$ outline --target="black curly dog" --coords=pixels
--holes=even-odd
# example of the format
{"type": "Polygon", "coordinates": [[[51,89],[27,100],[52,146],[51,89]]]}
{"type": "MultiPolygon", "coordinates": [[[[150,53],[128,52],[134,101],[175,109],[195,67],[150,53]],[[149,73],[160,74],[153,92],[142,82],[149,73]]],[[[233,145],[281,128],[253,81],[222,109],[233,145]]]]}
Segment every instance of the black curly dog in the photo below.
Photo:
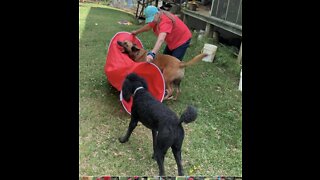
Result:
{"type": "Polygon", "coordinates": [[[122,94],[125,101],[129,101],[131,96],[133,96],[133,101],[131,113],[131,119],[126,135],[118,139],[122,143],[127,142],[132,132],[137,125],[139,121],[148,128],[152,130],[153,140],[153,148],[154,152],[153,157],[157,162],[159,169],[159,175],[161,176],[165,175],[164,166],[164,158],[167,151],[171,146],[173,154],[177,164],[179,177],[184,175],[183,170],[181,162],[181,149],[184,137],[184,130],[181,122],[189,123],[193,121],[197,118],[197,110],[193,107],[189,105],[179,119],[175,113],[159,101],[154,98],[148,91],[147,84],[145,80],[134,73],[130,73],[126,78],[122,86],[122,94]]]}
{"type": "Polygon", "coordinates": [[[126,78],[122,86],[122,95],[125,101],[129,101],[131,96],[133,96],[133,101],[131,111],[131,119],[128,130],[125,136],[119,138],[119,142],[123,143],[127,142],[132,132],[137,125],[139,121],[148,128],[152,130],[153,144],[153,158],[157,161],[159,168],[159,175],[161,176],[165,175],[163,161],[164,163],[164,157],[168,149],[171,147],[172,151],[178,167],[178,172],[179,176],[183,176],[183,170],[181,162],[181,149],[184,136],[184,131],[182,126],[182,122],[189,123],[197,119],[197,111],[194,107],[190,106],[185,110],[179,119],[177,115],[171,110],[159,101],[154,98],[148,91],[147,83],[144,79],[137,75],[131,72],[126,78]]]}

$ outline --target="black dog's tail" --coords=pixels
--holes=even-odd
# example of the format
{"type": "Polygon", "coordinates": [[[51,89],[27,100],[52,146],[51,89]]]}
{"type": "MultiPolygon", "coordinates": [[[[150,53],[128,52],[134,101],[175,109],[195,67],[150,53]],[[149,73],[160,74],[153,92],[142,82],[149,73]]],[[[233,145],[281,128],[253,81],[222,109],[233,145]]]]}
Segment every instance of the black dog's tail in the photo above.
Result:
{"type": "Polygon", "coordinates": [[[194,107],[189,105],[185,111],[183,113],[180,118],[180,120],[179,124],[183,123],[181,122],[189,123],[195,121],[195,120],[197,117],[197,109],[194,107]]]}

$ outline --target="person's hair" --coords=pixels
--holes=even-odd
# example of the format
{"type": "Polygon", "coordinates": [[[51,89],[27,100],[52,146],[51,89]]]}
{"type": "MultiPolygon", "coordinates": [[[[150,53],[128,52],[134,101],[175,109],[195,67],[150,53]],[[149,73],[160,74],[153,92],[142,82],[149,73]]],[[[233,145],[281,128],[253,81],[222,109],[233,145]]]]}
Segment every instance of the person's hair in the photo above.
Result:
{"type": "Polygon", "coordinates": [[[161,20],[160,16],[163,14],[165,14],[172,22],[174,26],[176,21],[174,15],[171,13],[167,11],[161,10],[159,10],[159,17],[157,21],[156,22],[157,26],[157,30],[159,30],[159,28],[158,24],[159,24],[161,20]]]}

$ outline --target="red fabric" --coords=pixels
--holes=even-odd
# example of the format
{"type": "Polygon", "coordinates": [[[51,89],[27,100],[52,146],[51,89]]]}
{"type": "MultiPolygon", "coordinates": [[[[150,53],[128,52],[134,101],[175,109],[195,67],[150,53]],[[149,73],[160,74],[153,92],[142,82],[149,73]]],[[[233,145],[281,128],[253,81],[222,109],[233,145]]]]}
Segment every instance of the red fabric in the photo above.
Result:
{"type": "Polygon", "coordinates": [[[131,60],[128,56],[128,55],[121,52],[122,48],[117,43],[118,39],[120,41],[129,40],[137,44],[138,47],[143,47],[141,41],[140,43],[139,39],[127,32],[119,32],[114,36],[110,42],[106,59],[106,64],[104,68],[107,78],[111,85],[117,89],[119,91],[121,91],[122,85],[122,83],[126,75],[130,73],[138,64],[131,60]]]}
{"type": "MultiPolygon", "coordinates": [[[[132,72],[135,72],[146,80],[149,88],[149,92],[158,100],[162,102],[164,96],[165,88],[164,80],[161,72],[155,64],[145,62],[137,63],[130,59],[127,54],[121,52],[122,48],[117,43],[118,39],[120,41],[129,40],[137,44],[138,47],[143,48],[143,46],[139,39],[127,32],[119,32],[112,38],[110,42],[106,59],[106,63],[104,68],[107,79],[111,85],[121,92],[123,82],[126,76],[132,72]]],[[[131,115],[132,97],[130,102],[128,103],[123,100],[120,93],[120,99],[126,111],[131,115]]]]}
{"type": "Polygon", "coordinates": [[[111,180],[111,176],[104,176],[104,178],[103,176],[104,180],[111,180]]]}
{"type": "Polygon", "coordinates": [[[150,22],[149,24],[153,29],[153,30],[157,37],[161,32],[166,32],[167,34],[165,40],[170,50],[174,50],[175,49],[184,43],[192,37],[192,35],[190,31],[186,25],[175,15],[172,16],[175,17],[175,24],[173,24],[170,18],[169,18],[164,14],[160,15],[161,20],[159,24],[159,32],[155,22],[150,22]]]}

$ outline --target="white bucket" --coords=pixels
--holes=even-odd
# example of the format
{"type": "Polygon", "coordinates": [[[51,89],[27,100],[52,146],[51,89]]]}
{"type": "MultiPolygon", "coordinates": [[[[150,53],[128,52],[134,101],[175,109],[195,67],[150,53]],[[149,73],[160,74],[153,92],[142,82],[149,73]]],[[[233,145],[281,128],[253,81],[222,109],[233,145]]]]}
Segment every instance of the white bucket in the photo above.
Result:
{"type": "Polygon", "coordinates": [[[239,89],[241,92],[242,90],[242,70],[241,68],[240,76],[239,89]]]}
{"type": "Polygon", "coordinates": [[[203,53],[205,53],[209,55],[207,56],[206,57],[202,59],[202,61],[209,62],[213,62],[213,60],[215,56],[217,48],[217,46],[211,44],[207,44],[207,42],[204,46],[203,51],[203,53]]]}

